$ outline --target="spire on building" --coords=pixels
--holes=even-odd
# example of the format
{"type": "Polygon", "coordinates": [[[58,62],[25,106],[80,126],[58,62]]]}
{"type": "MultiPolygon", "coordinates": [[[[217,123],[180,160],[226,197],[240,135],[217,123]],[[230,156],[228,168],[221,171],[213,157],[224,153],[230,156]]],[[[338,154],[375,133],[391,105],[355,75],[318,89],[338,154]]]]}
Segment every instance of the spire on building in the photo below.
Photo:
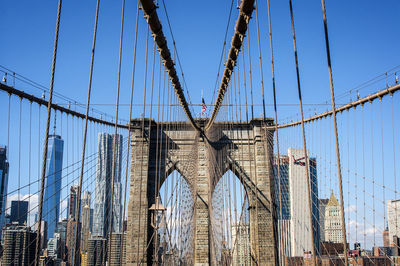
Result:
{"type": "Polygon", "coordinates": [[[333,190],[331,190],[331,195],[328,202],[327,206],[339,206],[339,203],[335,196],[333,192],[333,190]]]}

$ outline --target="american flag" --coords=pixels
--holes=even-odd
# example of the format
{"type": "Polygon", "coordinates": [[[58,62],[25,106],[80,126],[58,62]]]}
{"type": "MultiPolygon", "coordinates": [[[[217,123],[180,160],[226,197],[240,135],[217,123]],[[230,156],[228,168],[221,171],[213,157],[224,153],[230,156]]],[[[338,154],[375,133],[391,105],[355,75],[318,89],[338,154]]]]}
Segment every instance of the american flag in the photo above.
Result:
{"type": "Polygon", "coordinates": [[[202,114],[204,117],[205,114],[206,109],[207,111],[207,106],[206,105],[203,96],[202,99],[202,114]]]}

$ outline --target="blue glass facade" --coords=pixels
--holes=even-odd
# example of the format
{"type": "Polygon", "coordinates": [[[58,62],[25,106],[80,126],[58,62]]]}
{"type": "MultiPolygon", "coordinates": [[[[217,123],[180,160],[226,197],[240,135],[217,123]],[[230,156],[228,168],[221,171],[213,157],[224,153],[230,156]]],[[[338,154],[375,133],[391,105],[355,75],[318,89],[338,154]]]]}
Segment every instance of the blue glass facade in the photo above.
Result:
{"type": "Polygon", "coordinates": [[[63,152],[63,145],[64,143],[60,136],[56,135],[50,135],[48,141],[48,148],[46,170],[45,174],[46,176],[46,183],[44,196],[43,209],[43,220],[47,221],[48,227],[47,238],[53,238],[56,227],[59,220],[60,201],[61,185],[62,170],[63,152]]]}
{"type": "Polygon", "coordinates": [[[0,237],[1,235],[1,230],[5,224],[5,212],[7,197],[8,175],[9,164],[7,160],[7,147],[5,146],[0,146],[0,237]]]}
{"type": "Polygon", "coordinates": [[[320,251],[320,226],[319,222],[320,218],[319,207],[318,186],[317,173],[317,165],[316,158],[311,158],[309,159],[310,169],[310,189],[311,187],[312,212],[313,216],[312,216],[314,239],[317,255],[320,251]]]}
{"type": "Polygon", "coordinates": [[[280,183],[281,185],[280,190],[282,194],[282,198],[280,197],[279,190],[278,166],[277,164],[274,165],[275,181],[275,201],[277,214],[277,218],[281,220],[280,213],[280,202],[282,202],[282,219],[287,220],[291,219],[290,218],[290,201],[289,192],[290,194],[289,187],[289,175],[288,170],[289,166],[288,162],[283,162],[283,160],[281,160],[280,165],[280,183]]]}

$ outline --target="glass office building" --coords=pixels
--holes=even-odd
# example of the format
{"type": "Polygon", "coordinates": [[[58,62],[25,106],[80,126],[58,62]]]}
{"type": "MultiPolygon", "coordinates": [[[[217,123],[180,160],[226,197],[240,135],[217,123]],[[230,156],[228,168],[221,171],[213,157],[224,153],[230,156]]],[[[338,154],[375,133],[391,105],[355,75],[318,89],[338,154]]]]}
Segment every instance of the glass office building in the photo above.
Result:
{"type": "Polygon", "coordinates": [[[7,160],[7,147],[5,146],[0,146],[0,199],[0,237],[1,235],[1,230],[5,225],[5,213],[7,198],[8,175],[9,164],[7,160]]]}
{"type": "MultiPolygon", "coordinates": [[[[93,230],[92,235],[95,236],[107,236],[109,232],[109,227],[110,203],[112,180],[114,134],[100,133],[98,135],[98,152],[96,178],[96,186],[94,204],[93,230]]],[[[121,196],[122,192],[121,181],[122,144],[123,139],[121,135],[117,134],[116,145],[116,155],[114,185],[113,214],[113,232],[119,233],[121,229],[121,217],[122,213],[121,196]]]]}
{"type": "Polygon", "coordinates": [[[44,196],[43,209],[43,220],[47,221],[48,227],[47,238],[53,238],[59,218],[60,202],[61,185],[63,153],[63,146],[64,142],[59,135],[50,135],[48,141],[48,148],[46,169],[45,173],[46,177],[46,183],[44,196]]]}

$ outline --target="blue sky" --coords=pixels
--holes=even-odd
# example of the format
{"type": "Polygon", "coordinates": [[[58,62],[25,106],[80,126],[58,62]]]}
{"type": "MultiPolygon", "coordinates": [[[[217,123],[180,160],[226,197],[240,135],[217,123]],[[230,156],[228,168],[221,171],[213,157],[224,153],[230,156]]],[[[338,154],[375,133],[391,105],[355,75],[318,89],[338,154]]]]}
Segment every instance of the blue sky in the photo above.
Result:
{"type": "MultiPolygon", "coordinates": [[[[343,94],[364,82],[400,64],[398,45],[400,39],[398,13],[400,4],[397,0],[377,1],[337,1],[327,0],[326,4],[330,39],[334,85],[337,95],[343,94]]],[[[231,1],[166,1],[166,5],[191,101],[197,104],[201,103],[201,91],[203,88],[206,103],[211,104],[231,1]]],[[[47,87],[50,81],[50,75],[57,5],[57,1],[0,1],[2,9],[0,20],[0,30],[2,37],[0,44],[0,65],[6,67],[47,87]]],[[[72,0],[63,2],[54,91],[81,103],[86,102],[90,57],[96,1],[82,1],[72,0]]],[[[329,106],[311,106],[307,104],[320,104],[330,100],[328,72],[326,61],[320,0],[309,1],[294,1],[294,12],[302,89],[306,115],[329,108],[329,106]]],[[[122,1],[101,1],[92,90],[92,101],[97,109],[114,117],[117,80],[119,39],[122,1]]],[[[271,0],[271,9],[277,95],[279,122],[298,118],[298,107],[284,104],[297,104],[297,91],[288,1],[271,0]]],[[[136,5],[136,1],[126,1],[121,80],[121,104],[129,104],[136,5]]],[[[261,47],[267,116],[273,117],[272,100],[271,67],[270,63],[266,1],[259,1],[261,47]]],[[[19,100],[13,97],[11,107],[11,119],[10,158],[10,188],[16,188],[18,150],[14,148],[18,145],[19,100]]],[[[138,47],[135,82],[135,103],[142,104],[146,24],[140,11],[138,47]]],[[[255,17],[255,12],[250,23],[251,51],[255,104],[261,104],[260,78],[255,17]]],[[[8,97],[5,93],[0,93],[0,124],[7,125],[8,97]]],[[[29,122],[29,104],[25,101],[22,108],[23,144],[27,145],[26,126],[29,122]]],[[[161,0],[158,12],[171,50],[173,46],[161,0]]],[[[234,23],[238,14],[235,1],[227,36],[227,45],[229,50],[234,23]]],[[[382,88],[386,84],[382,81],[359,91],[362,96],[382,88]]],[[[17,81],[17,88],[41,97],[41,91],[17,81]]],[[[150,85],[153,43],[149,41],[148,90],[150,85]]],[[[343,104],[356,97],[357,93],[353,91],[336,101],[343,104]]],[[[0,128],[0,144],[7,144],[7,126],[0,128]]],[[[120,111],[120,119],[128,120],[128,106],[122,105],[120,111]]],[[[287,138],[287,146],[298,143],[291,132],[287,138]]],[[[80,153],[69,144],[66,149],[80,159],[80,153]]],[[[141,107],[135,107],[133,117],[140,117],[141,107]]],[[[67,121],[72,122],[65,117],[58,120],[58,128],[67,121]]],[[[68,104],[66,100],[56,97],[55,103],[68,104]]],[[[96,146],[93,140],[88,153],[95,152],[96,146]]],[[[259,116],[263,108],[255,107],[255,116],[259,116]]],[[[390,115],[391,109],[383,108],[384,115],[390,115]]],[[[310,140],[310,146],[318,146],[317,140],[310,140]]],[[[201,109],[197,106],[193,109],[196,117],[201,109]]],[[[391,125],[389,120],[385,126],[390,134],[391,125]]],[[[36,142],[31,154],[38,154],[36,142]]],[[[22,157],[22,165],[28,161],[25,153],[22,157]]],[[[82,138],[78,136],[75,144],[77,148],[82,138]]],[[[20,174],[24,179],[27,175],[25,168],[20,174]]],[[[37,107],[33,106],[33,114],[37,117],[37,107]]],[[[327,160],[332,165],[334,153],[327,160]]],[[[37,173],[37,162],[31,172],[37,173]]],[[[90,135],[95,139],[95,126],[90,135]]],[[[32,139],[38,139],[36,131],[32,135],[32,139]]],[[[245,54],[247,57],[247,37],[245,43],[245,54]]],[[[385,147],[390,148],[390,142],[385,143],[385,147]]],[[[347,161],[348,155],[344,154],[343,160],[347,161]]],[[[70,157],[64,164],[72,163],[70,157]]]]}
{"type": "MultiPolygon", "coordinates": [[[[395,20],[397,8],[400,4],[396,1],[379,1],[347,2],[327,1],[328,26],[330,35],[335,87],[337,94],[347,91],[359,84],[398,65],[400,55],[397,51],[398,31],[399,22],[395,20]]],[[[207,101],[211,103],[230,5],[230,1],[166,1],[167,8],[191,99],[195,103],[200,103],[201,88],[207,101]]],[[[0,44],[0,58],[1,64],[45,86],[49,84],[57,1],[5,1],[3,7],[0,28],[6,41],[0,44]]],[[[85,102],[87,87],[93,26],[96,1],[64,1],[61,21],[59,50],[56,69],[55,90],[80,102],[85,102]]],[[[317,1],[294,1],[294,8],[301,78],[305,103],[319,103],[329,100],[328,80],[323,33],[321,2],[317,1]]],[[[99,25],[93,80],[93,103],[115,103],[121,7],[121,3],[114,1],[101,1],[99,25]]],[[[277,95],[279,103],[297,103],[294,61],[288,1],[271,1],[272,25],[275,52],[277,95]]],[[[134,29],[136,6],[135,1],[127,1],[126,5],[121,92],[121,103],[128,103],[131,79],[134,29]]],[[[260,1],[259,10],[266,102],[272,104],[271,77],[267,28],[266,1],[260,1]]],[[[144,20],[141,15],[140,24],[137,72],[138,86],[143,74],[143,60],[145,32],[144,20]]],[[[259,85],[259,79],[254,15],[250,27],[252,40],[253,68],[254,84],[259,85]]],[[[163,8],[159,8],[158,12],[164,25],[170,48],[172,47],[163,8]]],[[[229,45],[238,10],[234,8],[227,39],[229,45]]],[[[114,108],[101,107],[107,112],[113,114],[114,108]]],[[[273,116],[271,106],[267,111],[268,115],[273,116]]],[[[286,110],[282,107],[282,118],[286,110]]]]}

